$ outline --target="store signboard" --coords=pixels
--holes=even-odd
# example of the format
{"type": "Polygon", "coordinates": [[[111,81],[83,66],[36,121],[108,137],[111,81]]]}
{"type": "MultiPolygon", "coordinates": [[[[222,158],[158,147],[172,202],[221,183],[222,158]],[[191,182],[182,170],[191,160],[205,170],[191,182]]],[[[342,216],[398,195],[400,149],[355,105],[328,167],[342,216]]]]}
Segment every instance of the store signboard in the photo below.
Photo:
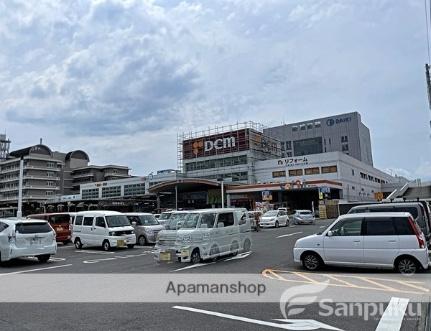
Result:
{"type": "Polygon", "coordinates": [[[214,135],[193,139],[183,140],[183,159],[193,159],[203,157],[225,154],[249,150],[249,129],[240,129],[242,130],[231,131],[214,135]]]}
{"type": "Polygon", "coordinates": [[[271,201],[272,199],[272,195],[271,191],[262,191],[262,200],[265,201],[271,201]]]}

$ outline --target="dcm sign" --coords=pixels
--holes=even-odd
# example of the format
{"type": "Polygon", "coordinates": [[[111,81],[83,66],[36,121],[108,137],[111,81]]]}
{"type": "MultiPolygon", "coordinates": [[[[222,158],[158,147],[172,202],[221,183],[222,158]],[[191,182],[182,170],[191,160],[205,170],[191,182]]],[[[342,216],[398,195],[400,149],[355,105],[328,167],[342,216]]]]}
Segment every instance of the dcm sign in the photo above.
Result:
{"type": "Polygon", "coordinates": [[[248,150],[250,147],[249,129],[239,129],[241,130],[236,130],[197,138],[184,140],[182,144],[183,158],[186,159],[196,159],[196,158],[212,156],[237,152],[248,150]]]}
{"type": "Polygon", "coordinates": [[[227,148],[231,148],[236,146],[236,142],[235,137],[231,136],[232,137],[225,138],[221,138],[213,140],[206,140],[204,143],[204,152],[208,152],[214,149],[219,150],[227,148]]]}

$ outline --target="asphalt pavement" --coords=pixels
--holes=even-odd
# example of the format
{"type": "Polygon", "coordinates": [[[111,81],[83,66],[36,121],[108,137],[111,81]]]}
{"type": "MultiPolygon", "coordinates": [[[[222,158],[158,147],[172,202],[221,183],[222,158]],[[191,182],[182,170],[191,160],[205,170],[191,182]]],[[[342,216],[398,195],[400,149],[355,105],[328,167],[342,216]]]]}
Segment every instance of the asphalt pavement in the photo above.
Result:
{"type": "MultiPolygon", "coordinates": [[[[330,281],[329,296],[345,293],[347,302],[357,297],[360,302],[369,293],[382,293],[386,299],[378,304],[379,312],[374,314],[374,306],[359,305],[346,312],[341,304],[329,303],[324,307],[316,303],[311,303],[297,310],[286,321],[279,302],[247,302],[200,303],[196,302],[130,303],[0,303],[0,330],[67,330],[71,329],[90,330],[210,330],[233,329],[262,330],[266,329],[309,330],[317,329],[344,330],[404,330],[419,329],[424,323],[426,312],[426,306],[404,299],[413,293],[429,292],[428,286],[412,280],[391,280],[398,275],[387,271],[327,268],[316,274],[310,274],[293,262],[293,246],[297,239],[323,230],[332,221],[318,220],[315,225],[301,225],[272,229],[264,229],[257,233],[253,232],[252,252],[192,266],[188,264],[175,263],[157,263],[152,256],[152,246],[136,247],[132,249],[119,249],[105,252],[98,248],[75,249],[73,245],[59,245],[58,254],[46,264],[41,264],[35,259],[21,259],[3,263],[0,268],[0,279],[7,285],[7,279],[15,275],[74,274],[104,275],[121,274],[168,274],[174,280],[182,275],[223,274],[255,274],[267,281],[290,286],[313,284],[330,281]],[[407,305],[406,313],[402,316],[398,328],[394,327],[394,316],[387,317],[388,306],[407,305]]],[[[144,288],[153,284],[142,284],[144,288]]],[[[49,283],[45,291],[50,291],[49,283]]]]}

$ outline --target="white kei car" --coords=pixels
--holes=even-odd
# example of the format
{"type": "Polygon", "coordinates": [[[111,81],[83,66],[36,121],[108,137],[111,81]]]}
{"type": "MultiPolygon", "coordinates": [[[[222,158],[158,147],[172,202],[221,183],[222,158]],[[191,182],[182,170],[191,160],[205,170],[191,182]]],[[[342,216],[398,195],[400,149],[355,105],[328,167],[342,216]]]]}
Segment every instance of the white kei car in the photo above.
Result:
{"type": "Polygon", "coordinates": [[[277,228],[280,226],[288,226],[289,224],[289,219],[286,211],[282,210],[272,210],[265,212],[262,217],[260,223],[260,227],[273,227],[277,228]]]}
{"type": "Polygon", "coordinates": [[[402,274],[411,274],[416,272],[420,269],[428,269],[429,259],[425,237],[420,228],[410,213],[364,213],[362,214],[350,214],[341,216],[336,220],[325,230],[321,233],[305,237],[296,241],[294,248],[294,261],[302,263],[304,268],[310,271],[315,271],[325,264],[342,266],[376,268],[394,268],[402,274]]]}
{"type": "Polygon", "coordinates": [[[48,222],[42,220],[22,219],[0,219],[0,262],[7,261],[15,258],[26,257],[35,257],[41,262],[47,262],[51,256],[56,254],[57,248],[56,236],[55,232],[48,222]]]}

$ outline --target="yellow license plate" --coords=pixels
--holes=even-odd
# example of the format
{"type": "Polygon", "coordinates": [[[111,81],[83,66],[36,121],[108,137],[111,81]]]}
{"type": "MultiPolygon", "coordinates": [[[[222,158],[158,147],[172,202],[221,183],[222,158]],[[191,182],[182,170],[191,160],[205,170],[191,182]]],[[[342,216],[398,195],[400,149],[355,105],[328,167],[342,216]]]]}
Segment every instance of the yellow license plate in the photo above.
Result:
{"type": "Polygon", "coordinates": [[[188,257],[189,256],[189,252],[187,251],[182,251],[181,254],[182,257],[188,257]]]}
{"type": "Polygon", "coordinates": [[[117,246],[120,247],[124,247],[125,245],[125,241],[123,240],[117,240],[117,246]]]}
{"type": "Polygon", "coordinates": [[[159,255],[160,262],[161,261],[170,261],[171,259],[171,254],[168,252],[161,252],[159,255]]]}

